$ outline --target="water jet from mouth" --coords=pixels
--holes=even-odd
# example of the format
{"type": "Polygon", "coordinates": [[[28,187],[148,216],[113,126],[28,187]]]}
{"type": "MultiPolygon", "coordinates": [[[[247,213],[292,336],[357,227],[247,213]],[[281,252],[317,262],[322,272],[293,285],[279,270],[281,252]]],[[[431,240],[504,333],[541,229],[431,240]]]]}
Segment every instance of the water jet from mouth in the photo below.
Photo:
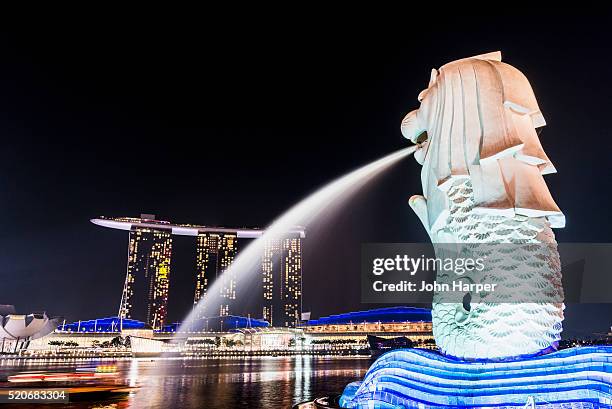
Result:
{"type": "Polygon", "coordinates": [[[189,323],[202,317],[219,315],[217,309],[220,303],[220,286],[225,275],[231,275],[244,286],[247,279],[257,277],[261,267],[261,259],[266,243],[275,240],[280,240],[297,227],[303,228],[307,231],[320,225],[331,218],[338,210],[347,205],[349,199],[373,179],[402,159],[413,153],[419,148],[415,145],[392,153],[382,158],[361,167],[327,184],[293,206],[269,225],[262,236],[255,240],[239,253],[229,268],[219,277],[215,281],[208,290],[206,295],[186,318],[178,332],[184,331],[189,323]]]}
{"type": "MultiPolygon", "coordinates": [[[[325,229],[329,220],[340,210],[344,208],[350,203],[350,199],[370,182],[392,166],[416,151],[419,147],[415,145],[394,152],[359,168],[333,181],[322,187],[296,204],[271,223],[266,229],[264,234],[252,242],[239,253],[229,268],[220,275],[209,288],[206,294],[187,316],[176,333],[177,338],[181,337],[181,333],[190,332],[192,323],[203,317],[219,316],[219,307],[222,301],[221,294],[222,284],[224,276],[231,275],[239,282],[241,287],[252,288],[259,288],[255,282],[258,277],[261,281],[261,264],[263,252],[267,242],[283,239],[298,226],[307,230],[320,228],[325,229]]],[[[147,384],[135,397],[136,407],[147,406],[147,401],[156,394],[155,385],[147,384]]],[[[152,378],[163,379],[164,365],[160,364],[156,370],[158,376],[152,378]]],[[[257,291],[251,291],[251,297],[257,291]]]]}

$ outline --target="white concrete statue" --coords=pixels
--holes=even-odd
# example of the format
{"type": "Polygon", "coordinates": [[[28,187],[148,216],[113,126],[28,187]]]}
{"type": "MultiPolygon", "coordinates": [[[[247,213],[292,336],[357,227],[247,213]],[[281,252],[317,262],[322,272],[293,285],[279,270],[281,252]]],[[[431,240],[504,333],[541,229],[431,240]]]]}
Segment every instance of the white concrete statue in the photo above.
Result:
{"type": "Polygon", "coordinates": [[[524,74],[502,61],[500,51],[451,62],[432,72],[428,87],[419,94],[420,108],[409,113],[402,122],[401,130],[405,137],[422,146],[414,155],[422,167],[423,196],[413,196],[409,203],[427,230],[433,243],[506,243],[510,245],[533,244],[526,255],[506,254],[492,270],[517,271],[503,277],[506,285],[515,285],[518,293],[531,292],[536,302],[489,302],[472,293],[470,303],[446,302],[443,294],[434,294],[432,313],[436,343],[443,353],[463,359],[502,358],[540,353],[556,348],[561,333],[564,307],[560,265],[554,234],[551,229],[565,226],[564,216],[553,200],[542,175],[556,172],[542,148],[536,129],[546,125],[530,85],[524,74]]]}

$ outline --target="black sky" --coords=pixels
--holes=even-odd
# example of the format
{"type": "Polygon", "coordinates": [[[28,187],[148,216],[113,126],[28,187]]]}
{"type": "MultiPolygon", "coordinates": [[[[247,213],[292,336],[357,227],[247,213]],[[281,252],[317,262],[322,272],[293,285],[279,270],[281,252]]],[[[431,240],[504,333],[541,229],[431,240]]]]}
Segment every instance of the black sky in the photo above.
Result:
{"type": "MultiPolygon", "coordinates": [[[[430,70],[454,59],[501,49],[504,60],[522,70],[531,82],[548,125],[540,136],[544,147],[560,173],[546,177],[551,191],[567,218],[567,228],[556,231],[559,242],[610,242],[611,106],[612,20],[589,18],[527,20],[515,17],[504,20],[477,17],[460,24],[441,23],[426,30],[405,24],[383,30],[361,21],[346,28],[288,22],[280,25],[266,23],[209,25],[210,21],[113,22],[29,28],[0,34],[0,221],[0,303],[14,303],[20,311],[43,310],[75,320],[116,314],[125,272],[127,235],[95,226],[88,220],[99,215],[134,216],[147,212],[172,221],[234,226],[265,226],[296,201],[341,174],[406,145],[398,130],[403,115],[417,106],[416,96],[426,85],[430,70]]],[[[322,242],[307,245],[304,305],[316,316],[369,306],[359,304],[358,267],[360,242],[424,241],[427,237],[407,205],[407,197],[421,191],[416,161],[407,159],[347,208],[322,242]],[[337,297],[338,288],[347,288],[348,295],[337,297]]],[[[192,301],[193,243],[185,238],[175,241],[170,318],[179,320],[192,301]]],[[[568,306],[565,326],[569,333],[580,335],[603,330],[612,323],[611,306],[568,306]]]]}

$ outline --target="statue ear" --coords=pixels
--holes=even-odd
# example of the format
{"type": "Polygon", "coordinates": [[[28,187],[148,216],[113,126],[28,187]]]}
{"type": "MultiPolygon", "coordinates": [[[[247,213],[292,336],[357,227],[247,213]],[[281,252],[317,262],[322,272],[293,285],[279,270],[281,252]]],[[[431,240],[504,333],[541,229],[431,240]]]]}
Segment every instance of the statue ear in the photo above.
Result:
{"type": "Polygon", "coordinates": [[[495,52],[491,52],[474,56],[468,58],[471,58],[485,60],[502,61],[502,58],[501,51],[493,51],[495,52]]]}
{"type": "Polygon", "coordinates": [[[434,68],[432,68],[429,82],[428,87],[431,87],[435,82],[438,76],[438,71],[434,68]]]}

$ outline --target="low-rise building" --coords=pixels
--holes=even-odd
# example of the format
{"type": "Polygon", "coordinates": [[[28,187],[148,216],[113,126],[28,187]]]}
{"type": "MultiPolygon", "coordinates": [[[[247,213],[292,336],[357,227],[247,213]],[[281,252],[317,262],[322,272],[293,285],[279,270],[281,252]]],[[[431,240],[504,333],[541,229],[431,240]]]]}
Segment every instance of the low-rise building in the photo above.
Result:
{"type": "Polygon", "coordinates": [[[327,350],[350,349],[369,349],[368,335],[374,335],[381,338],[387,338],[404,337],[411,341],[415,346],[426,348],[434,348],[431,315],[431,311],[427,309],[410,307],[390,307],[363,311],[352,312],[324,317],[314,320],[310,320],[300,327],[304,332],[307,346],[311,346],[313,350],[323,349],[327,350]]]}
{"type": "Polygon", "coordinates": [[[370,353],[371,346],[368,342],[368,336],[381,340],[397,338],[404,339],[403,344],[426,348],[434,348],[430,310],[410,307],[391,307],[329,316],[307,321],[298,328],[270,327],[266,321],[230,316],[196,320],[189,325],[174,324],[155,331],[147,328],[143,322],[112,317],[60,325],[53,333],[31,342],[28,349],[33,354],[72,354],[77,356],[91,354],[129,354],[138,356],[168,353],[191,356],[234,354],[249,355],[308,353],[325,354],[370,353]]]}

